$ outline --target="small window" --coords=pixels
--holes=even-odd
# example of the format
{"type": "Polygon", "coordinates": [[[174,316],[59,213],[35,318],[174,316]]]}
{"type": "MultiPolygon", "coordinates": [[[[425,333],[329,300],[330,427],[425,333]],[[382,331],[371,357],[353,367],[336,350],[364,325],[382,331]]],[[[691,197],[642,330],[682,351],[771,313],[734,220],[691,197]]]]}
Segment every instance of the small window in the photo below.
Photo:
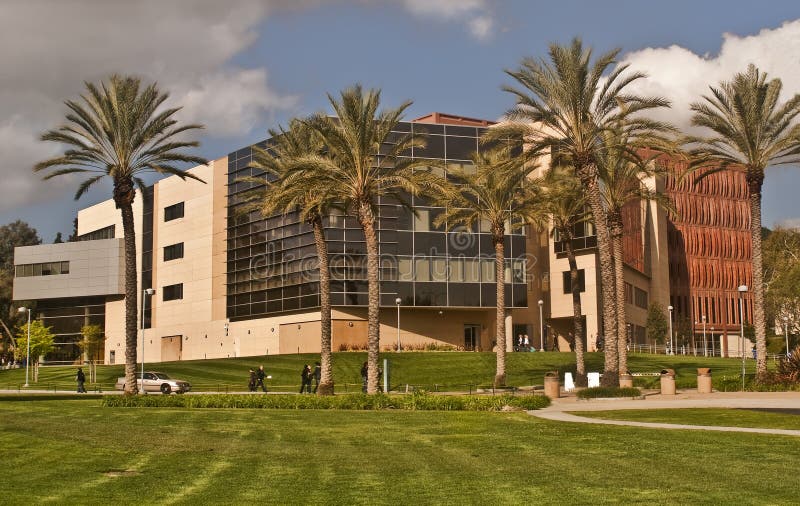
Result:
{"type": "Polygon", "coordinates": [[[635,287],[635,305],[640,308],[647,309],[648,307],[648,294],[645,290],[635,287]]]}
{"type": "Polygon", "coordinates": [[[180,284],[170,285],[163,287],[163,301],[167,301],[183,299],[183,285],[181,282],[180,284]]]}
{"type": "Polygon", "coordinates": [[[184,217],[184,202],[181,202],[164,208],[164,220],[165,222],[184,217]]]}
{"type": "Polygon", "coordinates": [[[184,242],[164,247],[164,262],[172,260],[183,258],[184,254],[184,242]]]}
{"type": "MultiPolygon", "coordinates": [[[[562,275],[563,275],[563,293],[568,294],[572,293],[572,287],[570,271],[564,271],[562,275]]],[[[578,283],[580,292],[585,292],[585,269],[578,269],[578,283]]]]}

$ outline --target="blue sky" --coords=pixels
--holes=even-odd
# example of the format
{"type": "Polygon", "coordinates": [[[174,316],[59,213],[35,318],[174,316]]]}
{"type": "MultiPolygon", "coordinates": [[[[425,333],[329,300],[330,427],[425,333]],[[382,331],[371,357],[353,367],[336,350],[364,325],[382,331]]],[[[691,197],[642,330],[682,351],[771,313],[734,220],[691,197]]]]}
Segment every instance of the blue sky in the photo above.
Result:
{"type": "MultiPolygon", "coordinates": [[[[90,0],[70,2],[69,9],[55,1],[26,2],[11,0],[0,19],[0,64],[17,72],[0,77],[0,150],[6,159],[0,174],[6,182],[0,195],[0,224],[20,218],[35,226],[48,243],[58,230],[68,235],[76,210],[109,198],[109,186],[101,186],[77,203],[71,199],[78,180],[39,183],[28,167],[58,149],[35,140],[40,131],[58,125],[64,113],[61,102],[80,93],[83,79],[98,80],[112,71],[136,73],[158,81],[184,109],[184,119],[206,123],[200,154],[213,159],[264,137],[266,129],[286,122],[290,117],[327,109],[325,92],[333,93],[355,82],[382,89],[384,105],[393,106],[408,98],[415,101],[407,116],[411,118],[435,111],[492,119],[499,118],[513,101],[500,87],[511,83],[502,70],[515,67],[523,56],[545,57],[549,42],[566,42],[577,35],[600,52],[619,46],[622,60],[654,76],[645,91],[669,95],[676,107],[666,117],[682,126],[688,119],[688,102],[704,91],[706,86],[742,70],[751,60],[783,81],[787,93],[800,93],[800,2],[689,1],[564,1],[556,2],[467,0],[251,1],[179,1],[161,5],[156,1],[108,2],[100,8],[90,0]],[[75,33],[61,33],[71,23],[75,33]]],[[[800,171],[793,167],[769,170],[764,193],[764,224],[771,225],[784,220],[800,226],[800,207],[794,194],[800,183],[800,171]]]]}

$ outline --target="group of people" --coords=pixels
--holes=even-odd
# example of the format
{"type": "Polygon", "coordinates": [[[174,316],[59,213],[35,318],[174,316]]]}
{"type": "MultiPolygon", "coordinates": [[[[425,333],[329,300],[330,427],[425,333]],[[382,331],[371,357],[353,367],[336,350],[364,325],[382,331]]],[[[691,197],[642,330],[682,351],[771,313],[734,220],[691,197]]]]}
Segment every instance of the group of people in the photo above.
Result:
{"type": "Polygon", "coordinates": [[[529,351],[533,352],[537,351],[536,348],[531,345],[529,337],[527,334],[519,334],[516,343],[514,347],[514,351],[520,352],[521,351],[529,351]]]}
{"type": "MultiPolygon", "coordinates": [[[[301,385],[299,393],[312,393],[312,382],[314,383],[313,388],[313,393],[317,393],[321,378],[321,366],[320,362],[315,362],[315,366],[312,371],[310,364],[305,364],[301,372],[301,385]]],[[[261,388],[265,394],[267,389],[264,383],[264,379],[271,379],[271,376],[267,376],[262,364],[257,370],[249,369],[249,378],[248,387],[249,391],[254,392],[261,388]]]]}

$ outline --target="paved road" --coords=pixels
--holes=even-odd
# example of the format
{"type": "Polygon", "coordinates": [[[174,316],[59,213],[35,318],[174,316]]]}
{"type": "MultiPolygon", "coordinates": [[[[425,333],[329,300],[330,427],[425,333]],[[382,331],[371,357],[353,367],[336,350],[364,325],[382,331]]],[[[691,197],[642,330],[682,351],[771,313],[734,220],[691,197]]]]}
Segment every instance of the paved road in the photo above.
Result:
{"type": "Polygon", "coordinates": [[[631,426],[664,429],[697,430],[775,434],[800,437],[800,430],[737,427],[707,426],[597,419],[579,416],[568,412],[622,410],[704,408],[757,409],[800,409],[800,392],[771,392],[767,393],[747,392],[715,392],[711,394],[698,394],[693,391],[682,391],[674,396],[663,396],[659,394],[648,395],[642,400],[602,400],[580,401],[574,397],[556,398],[548,408],[528,412],[534,416],[545,419],[568,422],[631,426]]]}

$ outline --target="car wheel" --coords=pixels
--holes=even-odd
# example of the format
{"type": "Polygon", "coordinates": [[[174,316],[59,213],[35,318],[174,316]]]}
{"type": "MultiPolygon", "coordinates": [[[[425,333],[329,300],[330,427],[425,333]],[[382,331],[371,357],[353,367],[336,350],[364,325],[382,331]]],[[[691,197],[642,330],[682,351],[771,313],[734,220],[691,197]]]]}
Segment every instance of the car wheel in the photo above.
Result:
{"type": "Polygon", "coordinates": [[[171,388],[169,384],[162,384],[161,387],[161,393],[167,395],[171,393],[171,388]]]}

